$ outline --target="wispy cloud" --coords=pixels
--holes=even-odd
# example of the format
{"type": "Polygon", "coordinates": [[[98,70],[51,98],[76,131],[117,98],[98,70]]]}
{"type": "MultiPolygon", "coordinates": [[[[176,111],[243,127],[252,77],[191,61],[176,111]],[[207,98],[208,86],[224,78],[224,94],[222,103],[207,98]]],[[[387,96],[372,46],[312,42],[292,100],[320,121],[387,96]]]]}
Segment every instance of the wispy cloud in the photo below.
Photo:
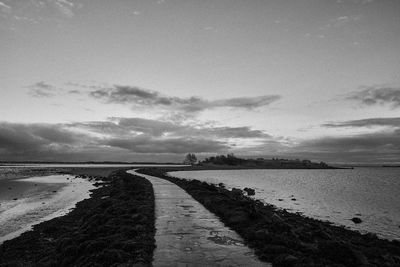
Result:
{"type": "Polygon", "coordinates": [[[59,12],[67,17],[72,17],[74,16],[74,12],[73,10],[75,6],[74,3],[67,0],[50,0],[49,3],[51,3],[56,7],[59,12]]]}
{"type": "Polygon", "coordinates": [[[0,2],[0,11],[2,12],[9,13],[11,10],[11,6],[10,6],[5,3],[1,1],[0,2]]]}
{"type": "Polygon", "coordinates": [[[9,23],[13,24],[15,21],[31,23],[38,23],[42,21],[46,21],[57,20],[62,17],[67,18],[72,18],[75,14],[76,10],[82,7],[82,3],[77,3],[73,1],[69,0],[28,0],[8,1],[6,2],[2,0],[0,3],[0,19],[4,19],[3,23],[9,23]]]}
{"type": "Polygon", "coordinates": [[[31,96],[39,98],[44,97],[51,97],[56,95],[59,91],[56,87],[47,83],[43,81],[41,81],[26,87],[29,88],[29,92],[28,92],[31,96]]]}
{"type": "Polygon", "coordinates": [[[90,92],[89,95],[94,98],[109,103],[127,104],[132,106],[157,107],[169,108],[189,112],[196,112],[219,107],[226,107],[247,109],[249,110],[260,107],[269,105],[281,98],[279,95],[266,95],[255,97],[244,97],[221,99],[212,101],[197,97],[184,98],[164,95],[156,91],[152,91],[136,87],[115,85],[115,86],[108,88],[103,88],[90,92]]]}
{"type": "Polygon", "coordinates": [[[366,106],[383,105],[388,105],[392,107],[392,108],[396,108],[400,107],[400,88],[393,87],[379,86],[372,86],[370,87],[366,87],[358,91],[352,92],[345,97],[346,100],[354,101],[366,106]]]}
{"type": "Polygon", "coordinates": [[[394,117],[390,118],[371,118],[358,120],[354,120],[339,122],[334,122],[322,124],[323,127],[337,128],[346,127],[366,127],[383,126],[400,128],[400,117],[394,117]]]}

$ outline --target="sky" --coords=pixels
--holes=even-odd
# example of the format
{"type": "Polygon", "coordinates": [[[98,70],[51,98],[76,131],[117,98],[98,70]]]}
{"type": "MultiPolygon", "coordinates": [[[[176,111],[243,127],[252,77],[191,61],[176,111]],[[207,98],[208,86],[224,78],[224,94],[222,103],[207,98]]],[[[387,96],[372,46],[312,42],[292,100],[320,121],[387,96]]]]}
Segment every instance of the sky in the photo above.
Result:
{"type": "Polygon", "coordinates": [[[246,157],[278,157],[308,159],[331,163],[400,164],[400,1],[396,0],[196,0],[0,0],[0,161],[132,161],[181,162],[186,153],[195,153],[199,158],[228,153],[246,157]]]}

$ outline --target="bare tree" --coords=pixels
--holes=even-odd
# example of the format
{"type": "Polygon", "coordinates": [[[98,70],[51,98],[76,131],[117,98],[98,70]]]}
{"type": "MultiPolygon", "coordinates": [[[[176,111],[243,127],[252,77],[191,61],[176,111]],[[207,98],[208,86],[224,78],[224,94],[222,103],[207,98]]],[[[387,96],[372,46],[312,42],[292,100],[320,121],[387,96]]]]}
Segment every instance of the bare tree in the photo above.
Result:
{"type": "Polygon", "coordinates": [[[184,161],[183,162],[184,164],[193,165],[197,162],[197,158],[195,154],[188,153],[186,156],[184,161]]]}

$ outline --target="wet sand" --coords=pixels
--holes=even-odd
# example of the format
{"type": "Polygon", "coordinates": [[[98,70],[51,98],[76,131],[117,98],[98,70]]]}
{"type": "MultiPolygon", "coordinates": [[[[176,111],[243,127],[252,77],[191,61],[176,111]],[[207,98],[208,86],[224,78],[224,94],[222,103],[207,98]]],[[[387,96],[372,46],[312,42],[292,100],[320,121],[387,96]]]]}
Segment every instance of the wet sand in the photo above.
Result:
{"type": "Polygon", "coordinates": [[[0,266],[115,266],[151,266],[152,256],[154,248],[154,193],[150,182],[143,178],[128,174],[124,171],[115,172],[111,169],[105,170],[99,170],[88,177],[88,173],[83,169],[75,169],[72,173],[97,181],[97,188],[91,191],[91,197],[79,202],[73,210],[64,216],[57,217],[34,226],[32,231],[27,231],[16,238],[5,242],[0,245],[0,266]],[[99,175],[106,175],[109,177],[99,177],[99,175]]]}
{"type": "Polygon", "coordinates": [[[0,244],[5,241],[13,238],[30,229],[32,225],[45,221],[64,214],[74,207],[77,202],[89,197],[89,190],[95,187],[89,181],[69,175],[52,175],[50,176],[34,177],[18,179],[6,179],[0,180],[0,244]]]}

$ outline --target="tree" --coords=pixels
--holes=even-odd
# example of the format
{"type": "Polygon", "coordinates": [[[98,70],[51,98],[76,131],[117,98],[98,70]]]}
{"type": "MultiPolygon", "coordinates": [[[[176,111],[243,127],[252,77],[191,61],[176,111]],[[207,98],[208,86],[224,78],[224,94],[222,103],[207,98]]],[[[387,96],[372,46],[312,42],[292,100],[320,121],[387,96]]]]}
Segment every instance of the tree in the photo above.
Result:
{"type": "Polygon", "coordinates": [[[197,156],[196,158],[195,154],[188,153],[186,156],[184,161],[183,162],[184,164],[193,165],[197,162],[197,156]]]}

